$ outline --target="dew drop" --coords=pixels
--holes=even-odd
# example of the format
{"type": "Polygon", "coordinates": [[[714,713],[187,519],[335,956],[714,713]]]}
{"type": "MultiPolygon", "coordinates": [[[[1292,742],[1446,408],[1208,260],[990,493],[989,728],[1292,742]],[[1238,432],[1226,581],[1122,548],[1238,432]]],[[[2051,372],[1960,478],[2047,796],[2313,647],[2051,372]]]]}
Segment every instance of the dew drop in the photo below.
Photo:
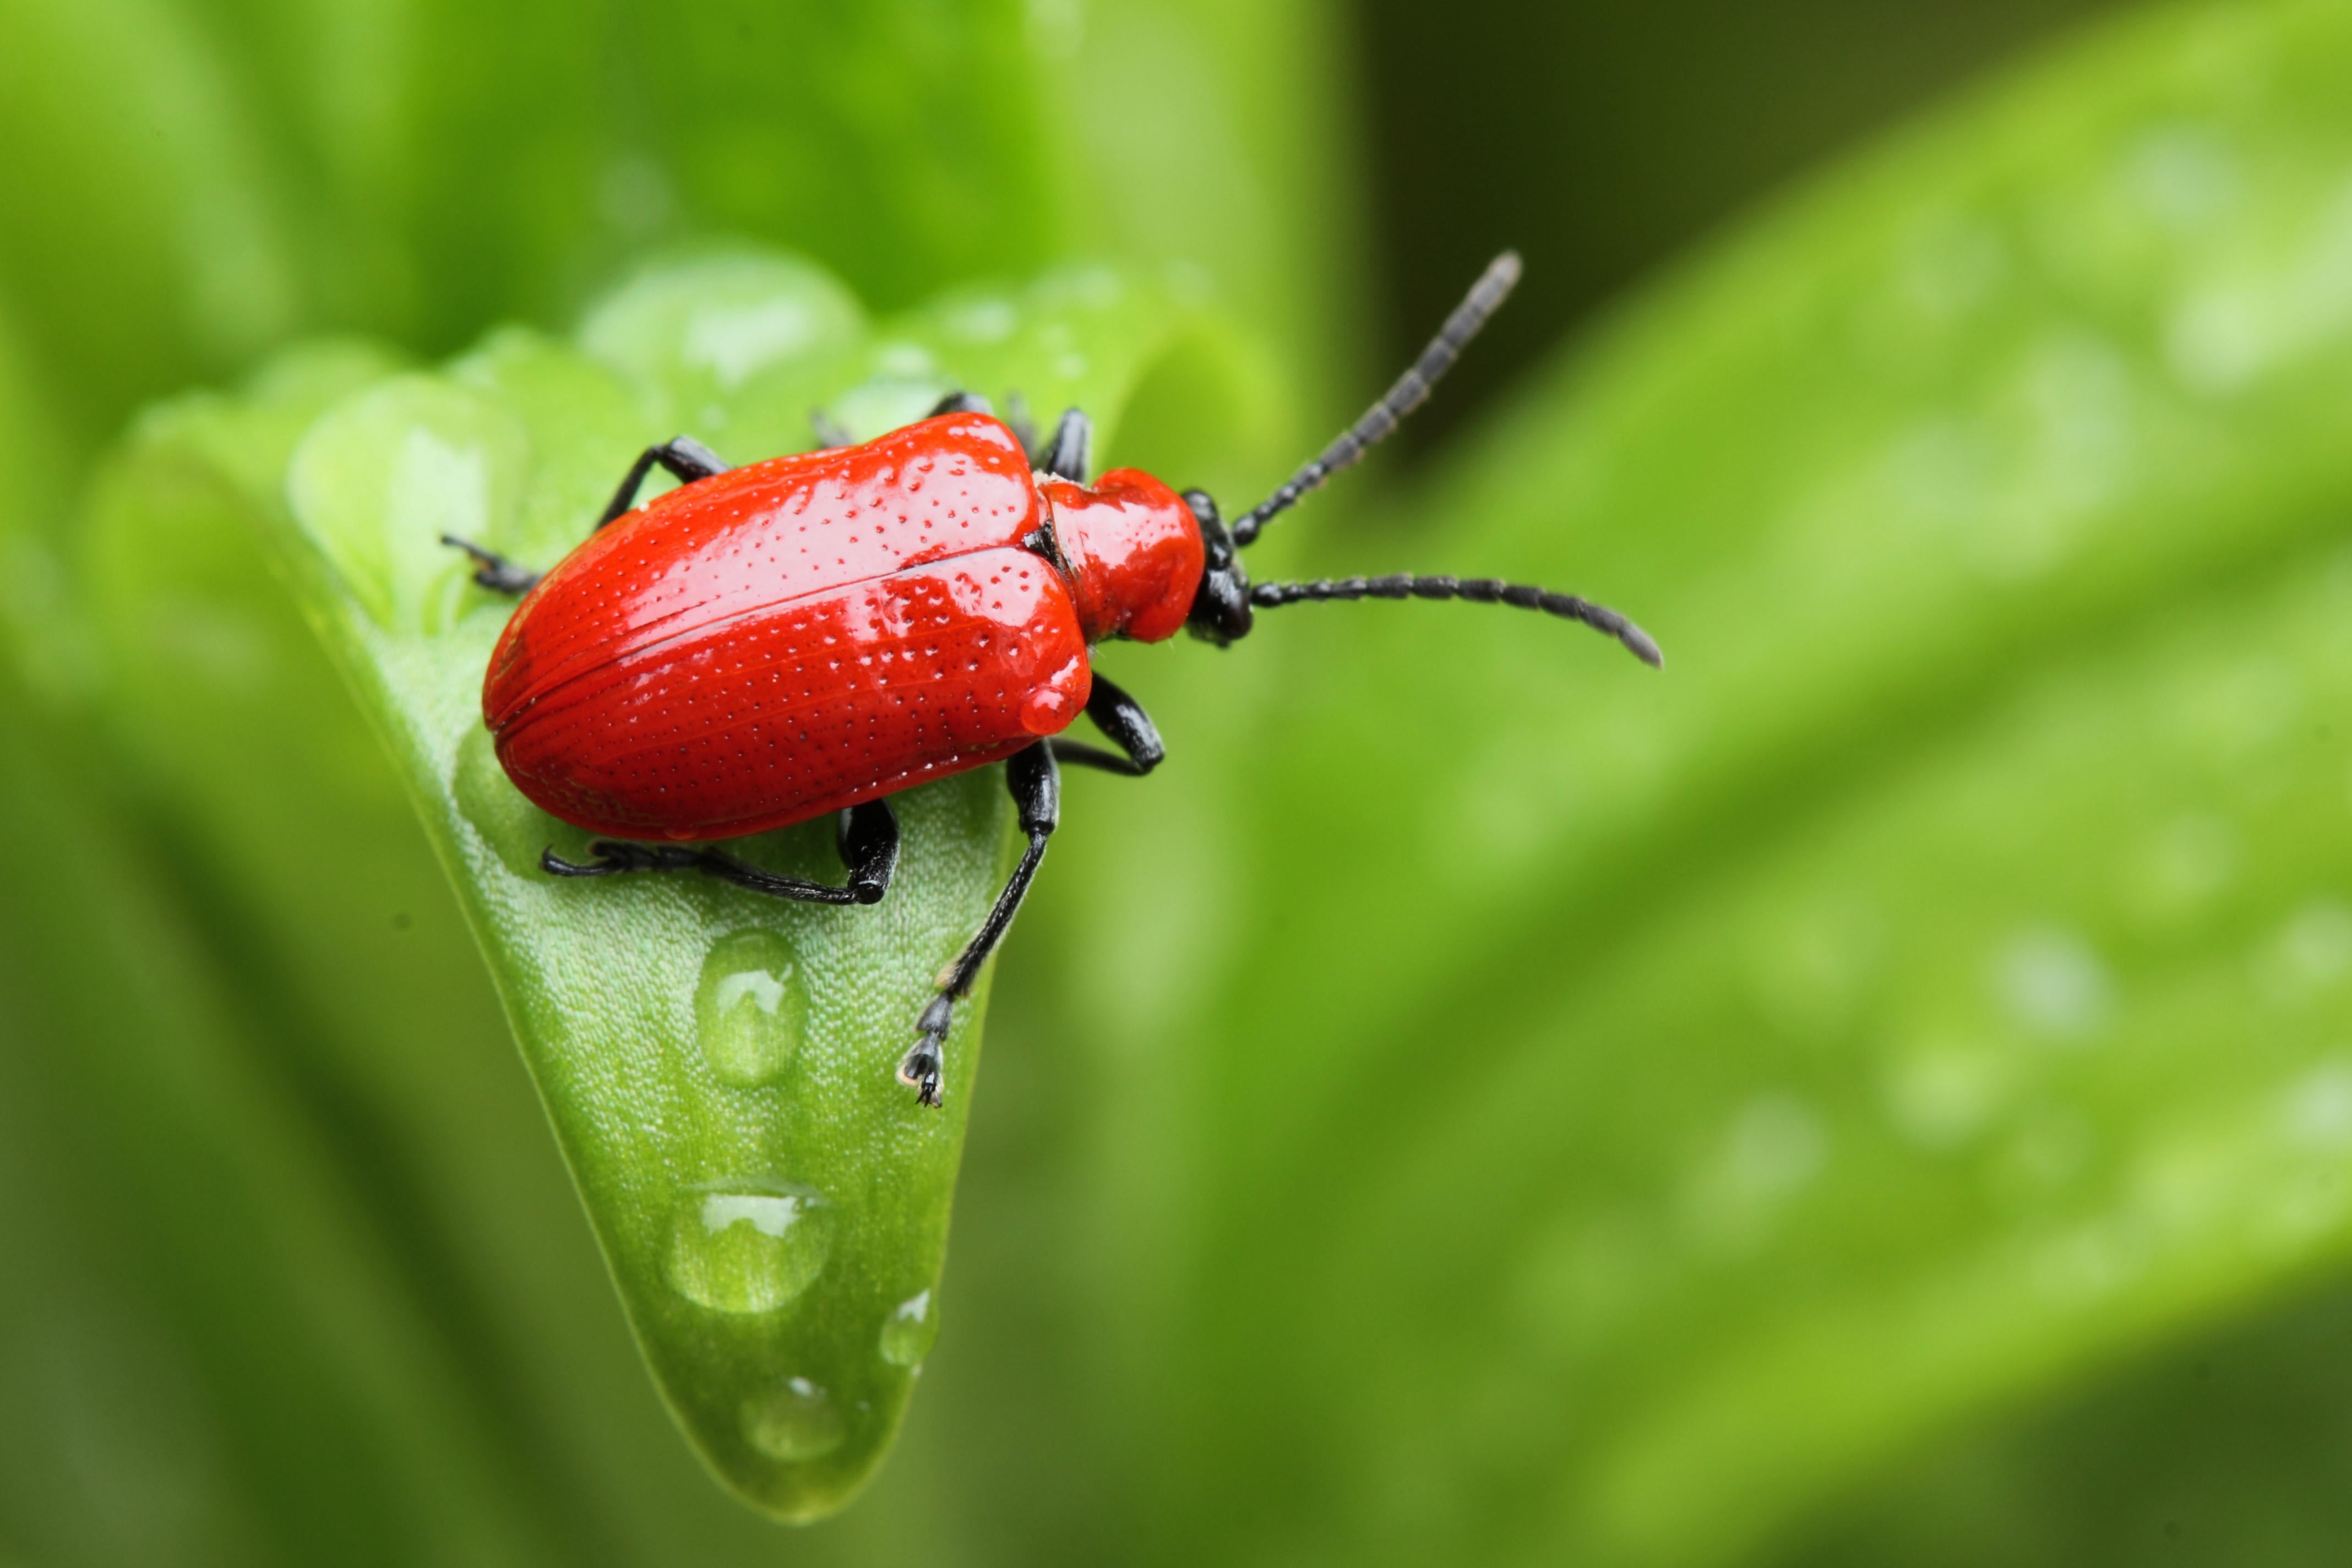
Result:
{"type": "Polygon", "coordinates": [[[796,1300],[823,1271],[833,1247],[832,1208],[816,1189],[771,1177],[751,1177],[708,1184],[688,1191],[675,1215],[664,1272],[671,1287],[697,1304],[722,1312],[753,1314],[778,1310],[796,1300]]]}
{"type": "Polygon", "coordinates": [[[846,1424],[827,1392],[810,1379],[795,1376],[745,1401],[741,1411],[743,1435],[751,1447],[771,1458],[787,1462],[803,1462],[821,1458],[839,1447],[846,1434],[846,1424]]]}
{"type": "Polygon", "coordinates": [[[919,1363],[936,1341],[939,1331],[939,1318],[933,1305],[932,1291],[928,1289],[899,1303],[884,1321],[879,1337],[879,1349],[883,1359],[896,1365],[911,1367],[919,1363]]]}
{"type": "Polygon", "coordinates": [[[793,949],[781,935],[766,931],[746,930],[726,935],[713,944],[704,963],[694,998],[698,1037],[714,1075],[734,1087],[753,1087],[773,1080],[787,1068],[798,1051],[805,1033],[809,1002],[793,949]]]}

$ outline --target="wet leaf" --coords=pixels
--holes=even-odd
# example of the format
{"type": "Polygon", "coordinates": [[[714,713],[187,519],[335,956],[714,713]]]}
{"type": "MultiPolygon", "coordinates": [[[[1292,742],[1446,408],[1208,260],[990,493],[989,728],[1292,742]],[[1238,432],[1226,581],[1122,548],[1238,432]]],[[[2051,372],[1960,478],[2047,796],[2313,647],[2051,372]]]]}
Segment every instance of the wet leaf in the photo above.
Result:
{"type": "MultiPolygon", "coordinates": [[[[983,1008],[959,1014],[945,1115],[919,1108],[893,1073],[936,973],[975,929],[1009,866],[1009,805],[994,769],[902,796],[907,847],[891,897],[874,911],[787,905],[697,879],[561,883],[537,868],[542,847],[583,856],[585,837],[530,807],[502,776],[478,717],[481,670],[510,606],[476,588],[438,535],[459,532],[525,561],[551,563],[569,550],[639,447],[681,426],[738,456],[804,448],[809,411],[821,403],[864,434],[892,426],[965,382],[1114,413],[1154,361],[1219,331],[1191,285],[1100,268],[1053,275],[1020,289],[971,292],[873,329],[839,285],[803,262],[730,250],[648,271],[589,315],[579,351],[509,330],[438,373],[393,374],[360,348],[298,352],[238,398],[195,398],[152,416],[107,488],[91,557],[132,738],[166,772],[236,705],[298,653],[217,580],[251,556],[235,531],[256,526],[395,755],[484,949],[656,1378],[698,1447],[736,1488],[782,1516],[808,1519],[839,1505],[879,1459],[940,1321],[936,1290],[983,1008]]],[[[744,843],[745,857],[795,874],[838,879],[827,824],[744,843]]],[[[273,814],[218,797],[198,835],[263,834],[273,814]]],[[[288,879],[303,861],[255,847],[288,879]]],[[[282,773],[287,789],[323,764],[315,757],[282,773]]]]}

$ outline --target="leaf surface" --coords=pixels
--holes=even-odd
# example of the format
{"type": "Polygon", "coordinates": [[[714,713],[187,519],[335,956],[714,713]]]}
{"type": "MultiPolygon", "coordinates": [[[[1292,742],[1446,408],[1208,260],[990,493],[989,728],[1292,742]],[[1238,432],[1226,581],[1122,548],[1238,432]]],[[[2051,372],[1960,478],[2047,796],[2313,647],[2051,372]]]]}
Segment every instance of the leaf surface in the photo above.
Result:
{"type": "MultiPolygon", "coordinates": [[[[787,1518],[827,1512],[865,1479],[886,1447],[940,1323],[937,1285],[984,1001],[959,1012],[945,1115],[919,1108],[893,1073],[937,972],[977,927],[1006,870],[1009,805],[995,769],[915,791],[898,803],[907,847],[890,898],[874,911],[783,904],[697,878],[563,883],[538,868],[542,848],[583,858],[586,837],[527,804],[500,772],[478,718],[480,674],[510,606],[474,587],[442,532],[469,536],[523,561],[553,562],[575,542],[638,447],[680,426],[740,455],[803,448],[812,406],[868,436],[916,417],[950,384],[1020,389],[1040,405],[1115,410],[1152,362],[1216,327],[1189,286],[1099,267],[1062,272],[1020,290],[972,290],[874,328],[839,284],[807,264],[745,250],[691,258],[641,275],[590,315],[578,351],[511,330],[438,373],[390,374],[371,350],[323,347],[288,357],[242,398],[195,398],[152,416],[105,492],[91,556],[131,744],[205,793],[187,828],[286,911],[310,905],[331,927],[338,857],[331,844],[276,845],[318,778],[367,760],[310,749],[282,710],[274,777],[257,780],[223,753],[250,744],[251,687],[300,650],[259,639],[248,528],[259,533],[396,756],[487,955],[656,1380],[698,1448],[738,1489],[787,1518]]],[[[829,824],[745,842],[746,858],[795,874],[838,881],[829,824]]],[[[329,701],[294,683],[278,700],[329,701]]]]}

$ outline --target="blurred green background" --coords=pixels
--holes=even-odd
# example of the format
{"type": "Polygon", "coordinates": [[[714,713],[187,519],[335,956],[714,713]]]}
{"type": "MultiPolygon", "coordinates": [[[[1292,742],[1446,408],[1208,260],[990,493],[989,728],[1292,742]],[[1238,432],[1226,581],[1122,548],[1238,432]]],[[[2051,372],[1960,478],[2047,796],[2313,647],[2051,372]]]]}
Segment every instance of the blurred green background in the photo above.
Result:
{"type": "MultiPolygon", "coordinates": [[[[0,0],[0,1563],[2334,1563],[2352,1535],[2352,5],[1812,1],[1789,5],[1122,0],[459,6],[444,0],[0,0]],[[397,682],[342,684],[332,593],[273,573],[247,524],[289,510],[290,455],[394,370],[467,355],[431,384],[511,402],[585,488],[642,436],[592,384],[635,276],[719,242],[813,259],[892,333],[959,320],[989,288],[1083,347],[1111,450],[1245,505],[1375,392],[1497,247],[1523,250],[1528,283],[1402,442],[1270,533],[1258,574],[1423,569],[1538,578],[1621,605],[1666,646],[1664,675],[1527,618],[1424,605],[1285,611],[1234,650],[1108,648],[1103,665],[1152,706],[1173,757],[1149,783],[1073,779],[1055,853],[998,973],[932,1351],[892,1456],[845,1513],[789,1530],[723,1491],[665,1412],[412,795],[397,682]],[[1069,315],[1074,262],[1138,279],[1127,314],[1069,315]]],[[[849,359],[711,405],[739,430],[887,376],[849,359]]],[[[583,1178],[609,1244],[616,1199],[583,1178]]]]}

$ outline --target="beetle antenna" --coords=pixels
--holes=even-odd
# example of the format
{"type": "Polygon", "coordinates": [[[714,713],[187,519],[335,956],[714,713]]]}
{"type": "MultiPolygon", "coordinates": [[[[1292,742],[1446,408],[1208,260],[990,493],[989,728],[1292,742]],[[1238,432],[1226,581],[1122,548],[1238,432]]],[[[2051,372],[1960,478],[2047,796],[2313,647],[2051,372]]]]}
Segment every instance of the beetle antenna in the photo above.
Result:
{"type": "Polygon", "coordinates": [[[1581,623],[1615,638],[1643,662],[1654,668],[1663,667],[1663,656],[1655,642],[1640,627],[1617,612],[1579,597],[1529,585],[1510,584],[1489,578],[1463,579],[1448,575],[1395,574],[1382,577],[1259,584],[1249,590],[1253,607],[1268,608],[1305,602],[1416,598],[1507,605],[1581,623]]]}
{"type": "Polygon", "coordinates": [[[1251,544],[1269,520],[1290,507],[1338,472],[1358,461],[1367,448],[1391,435],[1405,416],[1416,409],[1517,284],[1522,269],[1518,254],[1507,249],[1493,260],[1419,358],[1362,416],[1267,499],[1234,522],[1231,532],[1236,547],[1251,544]]]}

